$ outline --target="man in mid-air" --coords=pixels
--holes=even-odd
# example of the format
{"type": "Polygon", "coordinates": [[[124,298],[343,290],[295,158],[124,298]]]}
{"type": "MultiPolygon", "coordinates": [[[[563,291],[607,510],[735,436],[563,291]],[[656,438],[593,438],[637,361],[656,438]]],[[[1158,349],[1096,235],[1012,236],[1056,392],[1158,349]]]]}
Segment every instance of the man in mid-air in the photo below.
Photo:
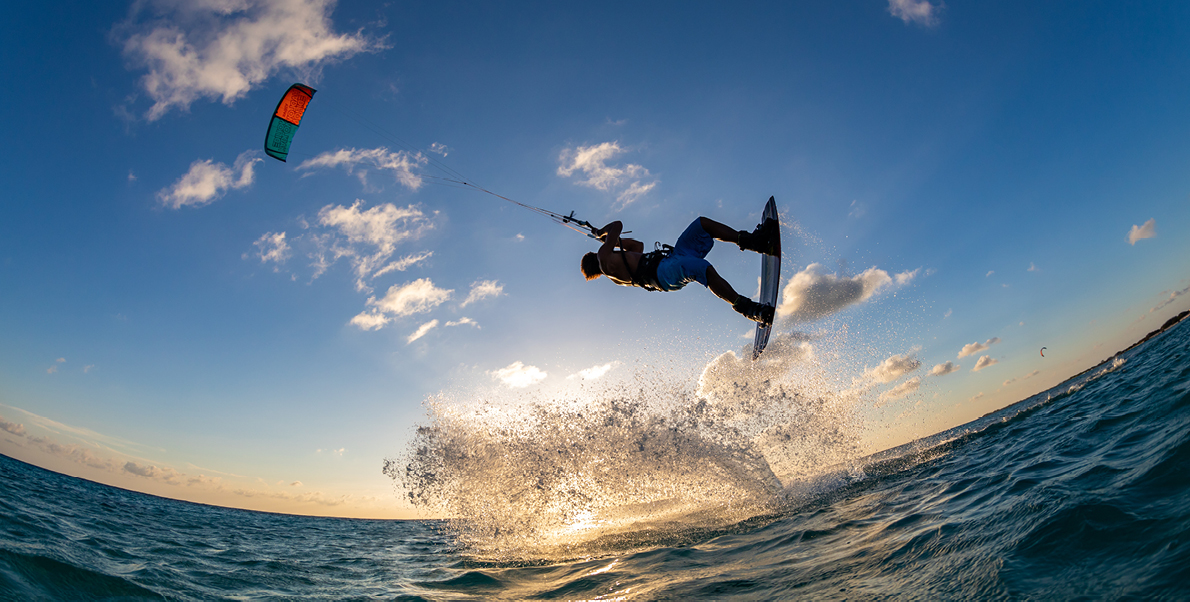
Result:
{"type": "Polygon", "coordinates": [[[655,291],[676,291],[694,280],[708,287],[715,295],[731,304],[736,311],[749,319],[767,325],[773,322],[775,306],[760,304],[736,292],[705,258],[716,240],[737,244],[741,250],[773,255],[779,254],[778,222],[768,218],[752,232],[738,231],[706,217],[699,217],[693,221],[681,235],[673,247],[666,245],[664,250],[645,253],[642,242],[620,236],[624,226],[618,220],[594,231],[603,244],[597,252],[589,252],[582,258],[581,269],[588,281],[605,275],[617,285],[640,287],[655,291]]]}

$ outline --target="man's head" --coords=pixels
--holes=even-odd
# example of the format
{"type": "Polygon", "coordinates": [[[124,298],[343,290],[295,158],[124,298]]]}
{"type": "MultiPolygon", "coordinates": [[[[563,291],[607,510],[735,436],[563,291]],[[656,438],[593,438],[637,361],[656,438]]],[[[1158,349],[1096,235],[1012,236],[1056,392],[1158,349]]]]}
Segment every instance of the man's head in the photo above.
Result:
{"type": "Polygon", "coordinates": [[[585,277],[588,281],[598,278],[602,273],[598,257],[595,252],[589,252],[583,256],[581,263],[581,270],[585,277]]]}

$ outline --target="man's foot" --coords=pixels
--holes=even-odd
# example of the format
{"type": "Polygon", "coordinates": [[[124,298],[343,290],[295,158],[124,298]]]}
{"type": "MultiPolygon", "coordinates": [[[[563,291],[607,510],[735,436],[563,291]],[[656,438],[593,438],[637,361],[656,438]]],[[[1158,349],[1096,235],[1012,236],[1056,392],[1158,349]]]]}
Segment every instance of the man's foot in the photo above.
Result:
{"type": "Polygon", "coordinates": [[[756,227],[753,232],[739,231],[738,245],[741,250],[750,251],[776,256],[780,254],[779,235],[779,225],[776,219],[768,218],[756,227]]]}
{"type": "Polygon", "coordinates": [[[741,295],[740,295],[732,305],[733,309],[747,318],[767,326],[772,324],[774,318],[775,310],[774,305],[763,305],[741,295]]]}

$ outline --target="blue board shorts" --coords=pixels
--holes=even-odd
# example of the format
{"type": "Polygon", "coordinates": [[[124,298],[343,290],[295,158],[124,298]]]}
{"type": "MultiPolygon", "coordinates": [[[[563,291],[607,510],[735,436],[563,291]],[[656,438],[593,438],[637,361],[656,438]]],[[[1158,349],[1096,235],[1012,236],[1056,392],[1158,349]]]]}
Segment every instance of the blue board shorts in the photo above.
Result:
{"type": "Polygon", "coordinates": [[[671,255],[660,262],[657,269],[657,281],[663,291],[677,291],[694,280],[708,287],[706,272],[711,265],[705,258],[714,245],[714,239],[703,229],[700,218],[696,218],[679,237],[673,248],[671,255]]]}

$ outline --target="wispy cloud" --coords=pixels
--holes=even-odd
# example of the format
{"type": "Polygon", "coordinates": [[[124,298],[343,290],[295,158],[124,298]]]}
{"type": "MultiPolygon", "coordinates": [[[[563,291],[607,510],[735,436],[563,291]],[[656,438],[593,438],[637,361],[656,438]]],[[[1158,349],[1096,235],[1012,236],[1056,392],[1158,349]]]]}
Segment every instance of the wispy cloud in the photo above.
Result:
{"type": "Polygon", "coordinates": [[[255,151],[246,151],[239,155],[232,166],[210,160],[198,160],[192,163],[187,173],[180,177],[173,185],[158,192],[157,199],[164,206],[175,210],[185,206],[199,207],[208,204],[220,198],[230,189],[244,189],[254,182],[254,165],[261,160],[255,151]]]}
{"type": "Polygon", "coordinates": [[[160,467],[153,465],[142,465],[129,461],[124,464],[122,470],[127,473],[146,478],[156,480],[175,485],[181,484],[185,475],[170,467],[160,467]]]}
{"type": "Polygon", "coordinates": [[[579,371],[566,377],[568,379],[575,379],[592,380],[597,379],[603,376],[612,369],[621,363],[618,361],[614,361],[605,364],[591,367],[579,371]]]}
{"type": "Polygon", "coordinates": [[[188,110],[190,104],[202,98],[217,99],[229,105],[283,70],[294,72],[308,81],[316,78],[321,67],[360,53],[384,48],[385,44],[360,32],[341,34],[333,32],[330,14],[335,4],[333,0],[222,0],[203,2],[161,0],[134,3],[130,18],[115,28],[114,35],[123,42],[123,52],[133,66],[148,70],[140,80],[144,90],[154,102],[145,116],[152,122],[173,109],[188,110]]]}
{"type": "Polygon", "coordinates": [[[487,372],[493,378],[512,388],[524,388],[540,382],[547,377],[547,373],[534,366],[523,364],[521,361],[517,361],[504,368],[487,372]]]}
{"type": "Polygon", "coordinates": [[[374,297],[368,298],[367,305],[373,308],[354,317],[350,322],[364,330],[378,329],[389,323],[392,319],[427,312],[449,299],[454,290],[438,288],[429,278],[423,278],[410,282],[390,287],[384,296],[378,300],[374,297]]]}
{"type": "Polygon", "coordinates": [[[461,308],[481,300],[489,298],[497,297],[503,294],[503,287],[495,280],[474,281],[467,297],[459,306],[461,308]]]}
{"type": "Polygon", "coordinates": [[[1176,301],[1181,296],[1190,293],[1190,286],[1178,291],[1174,291],[1170,293],[1169,297],[1150,310],[1150,314],[1162,309],[1176,301]]]}
{"type": "Polygon", "coordinates": [[[71,444],[62,444],[49,438],[37,436],[35,437],[27,437],[27,441],[33,446],[48,454],[66,459],[79,464],[102,470],[115,471],[115,464],[112,460],[100,457],[87,447],[71,444]]]}
{"type": "Polygon", "coordinates": [[[0,415],[0,429],[16,436],[26,436],[26,430],[23,424],[10,422],[0,415]]]}
{"type": "Polygon", "coordinates": [[[940,6],[933,5],[925,0],[889,0],[888,11],[895,17],[900,19],[907,24],[911,23],[926,27],[933,27],[938,25],[939,19],[940,6]]]}
{"type": "Polygon", "coordinates": [[[997,363],[999,361],[987,355],[979,357],[972,371],[975,372],[979,371],[985,368],[997,363]]]}
{"type": "Polygon", "coordinates": [[[930,372],[930,376],[944,376],[958,371],[962,367],[950,361],[946,361],[945,363],[935,365],[930,372]]]}
{"type": "MultiPolygon", "coordinates": [[[[866,301],[883,289],[894,284],[894,279],[885,271],[872,267],[859,274],[850,277],[824,273],[822,265],[814,263],[792,277],[784,289],[783,300],[777,309],[778,316],[787,316],[799,321],[815,320],[834,314],[851,305],[866,301]]],[[[907,284],[916,276],[917,270],[896,275],[895,281],[897,285],[907,284]]]]}
{"type": "Polygon", "coordinates": [[[994,337],[983,343],[976,342],[965,345],[958,354],[958,359],[959,359],[987,350],[991,346],[1002,341],[999,337],[994,337]]]}
{"type": "Polygon", "coordinates": [[[853,200],[849,208],[848,217],[857,218],[863,217],[866,213],[866,206],[858,202],[858,200],[853,200]]]}
{"type": "Polygon", "coordinates": [[[609,165],[609,161],[627,151],[614,141],[590,146],[582,146],[564,149],[559,156],[558,176],[569,178],[577,173],[583,178],[577,184],[601,190],[617,193],[617,209],[621,209],[639,198],[656,186],[657,181],[646,168],[637,164],[609,165]]]}
{"type": "Polygon", "coordinates": [[[286,232],[267,232],[252,244],[257,250],[255,255],[259,257],[262,264],[266,264],[272,262],[274,265],[274,271],[278,271],[291,254],[291,249],[286,240],[286,232]]]}
{"type": "Polygon", "coordinates": [[[365,187],[370,186],[367,177],[371,168],[390,172],[399,184],[411,190],[418,190],[424,183],[417,171],[428,163],[428,159],[420,153],[412,153],[405,151],[390,151],[384,147],[372,149],[343,149],[325,152],[296,166],[299,171],[326,168],[342,167],[358,178],[365,187]]]}
{"type": "Polygon", "coordinates": [[[377,276],[394,271],[402,271],[429,258],[433,254],[428,251],[404,257],[393,262],[389,262],[399,244],[417,239],[435,227],[431,217],[415,204],[401,207],[388,203],[365,209],[363,200],[357,200],[350,206],[328,205],[319,210],[318,223],[324,230],[322,234],[315,233],[313,239],[317,248],[311,254],[316,271],[314,277],[318,276],[337,260],[347,257],[356,273],[356,289],[370,291],[369,281],[377,276]]]}
{"type": "Polygon", "coordinates": [[[1151,218],[1142,225],[1133,225],[1128,234],[1128,241],[1130,245],[1135,245],[1137,241],[1144,239],[1153,238],[1157,236],[1155,229],[1155,219],[1151,218]]]}
{"type": "Polygon", "coordinates": [[[881,404],[885,402],[901,398],[907,396],[920,388],[921,380],[921,376],[916,376],[880,394],[878,400],[881,404]]]}
{"type": "Polygon", "coordinates": [[[461,317],[459,320],[446,322],[445,326],[450,327],[454,326],[469,325],[473,326],[478,329],[482,327],[475,321],[468,317],[461,317]]]}
{"type": "Polygon", "coordinates": [[[910,353],[899,355],[893,355],[885,359],[882,363],[871,369],[865,368],[864,374],[866,378],[879,383],[887,383],[897,379],[921,366],[921,362],[910,353]]]}
{"type": "Polygon", "coordinates": [[[415,331],[407,337],[407,344],[409,344],[424,336],[430,331],[438,326],[439,322],[436,318],[423,324],[415,331]]]}

